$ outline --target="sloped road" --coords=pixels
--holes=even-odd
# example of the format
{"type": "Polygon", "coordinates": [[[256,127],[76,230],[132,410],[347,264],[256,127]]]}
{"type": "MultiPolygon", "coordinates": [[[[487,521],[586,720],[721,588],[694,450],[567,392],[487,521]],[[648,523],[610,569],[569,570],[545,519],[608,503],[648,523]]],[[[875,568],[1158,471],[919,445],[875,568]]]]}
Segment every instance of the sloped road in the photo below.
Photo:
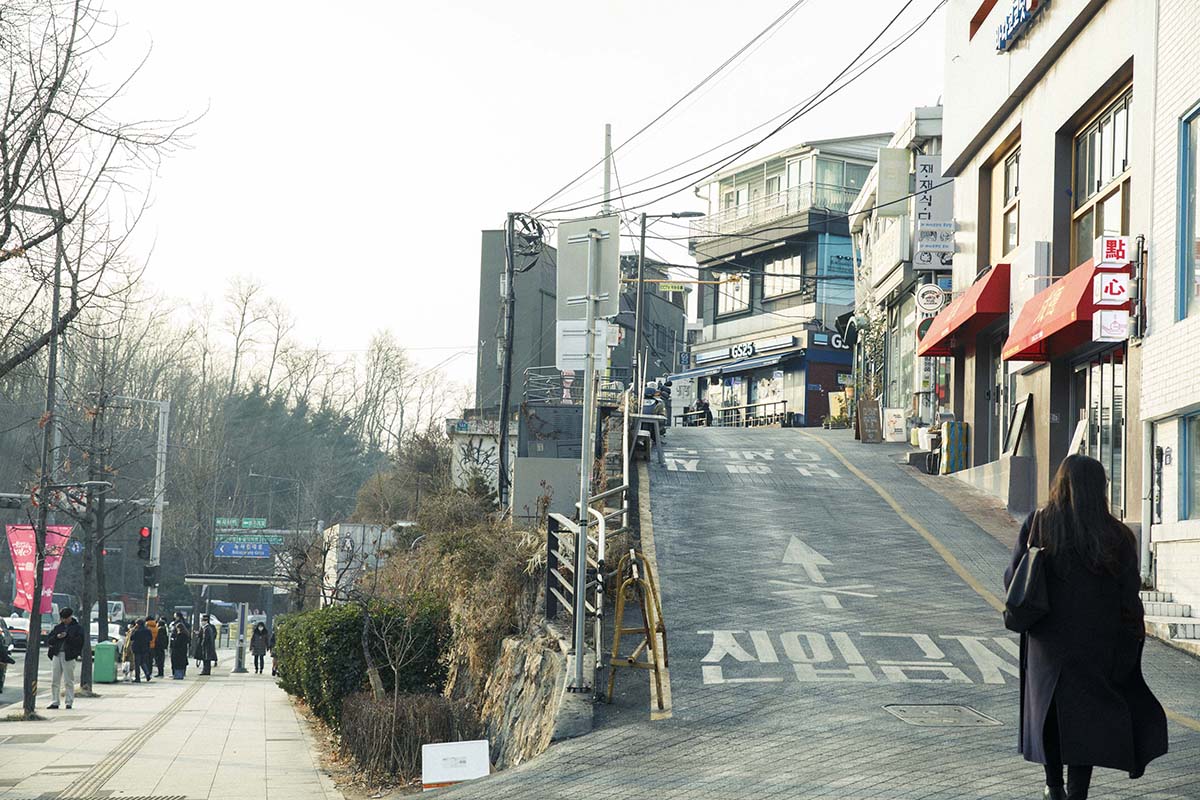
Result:
{"type": "MultiPolygon", "coordinates": [[[[594,734],[561,744],[521,768],[445,792],[446,797],[555,798],[648,796],[656,798],[920,798],[935,799],[1040,797],[1041,770],[1014,755],[1017,712],[1016,639],[1005,631],[993,606],[1010,548],[898,463],[902,447],[858,444],[845,432],[782,430],[674,429],[668,437],[666,464],[651,471],[654,532],[671,648],[672,716],[651,722],[647,707],[604,716],[594,734]]],[[[1137,782],[1112,771],[1097,772],[1093,797],[1170,800],[1200,798],[1200,662],[1151,642],[1146,652],[1146,676],[1165,703],[1180,715],[1171,724],[1172,751],[1137,782]]],[[[645,685],[645,675],[621,674],[619,681],[645,685]]]]}

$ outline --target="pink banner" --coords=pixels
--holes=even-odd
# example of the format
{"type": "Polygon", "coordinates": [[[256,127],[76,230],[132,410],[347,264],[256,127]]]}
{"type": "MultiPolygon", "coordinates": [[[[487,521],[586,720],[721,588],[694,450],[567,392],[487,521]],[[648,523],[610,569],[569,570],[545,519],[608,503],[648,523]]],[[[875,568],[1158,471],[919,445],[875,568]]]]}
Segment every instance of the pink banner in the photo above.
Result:
{"type": "MultiPolygon", "coordinates": [[[[32,597],[35,587],[36,549],[35,529],[28,525],[7,525],[7,533],[12,561],[16,576],[16,595],[12,606],[27,611],[32,611],[32,597]]],[[[45,614],[52,612],[52,595],[62,557],[74,526],[47,526],[45,556],[43,568],[43,589],[39,612],[45,614]]]]}

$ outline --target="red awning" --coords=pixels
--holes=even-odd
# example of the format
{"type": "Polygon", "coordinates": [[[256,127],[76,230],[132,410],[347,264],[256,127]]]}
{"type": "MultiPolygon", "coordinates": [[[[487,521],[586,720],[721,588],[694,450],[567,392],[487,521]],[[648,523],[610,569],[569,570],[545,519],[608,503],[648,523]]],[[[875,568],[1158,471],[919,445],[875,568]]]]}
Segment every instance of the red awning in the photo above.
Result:
{"type": "MultiPolygon", "coordinates": [[[[1093,278],[1098,272],[1113,273],[1128,272],[1128,267],[1098,270],[1089,260],[1067,273],[1052,285],[1036,294],[1025,303],[1002,349],[1002,358],[1006,361],[1047,361],[1059,354],[1067,352],[1092,339],[1092,317],[1096,307],[1093,297],[1093,278]]],[[[1127,302],[1121,305],[1104,307],[1113,310],[1129,310],[1127,302]]]]}
{"type": "Polygon", "coordinates": [[[999,317],[1007,315],[1009,310],[1009,263],[1000,263],[995,265],[935,317],[926,336],[918,343],[917,356],[952,356],[952,339],[965,339],[977,333],[999,317]]]}

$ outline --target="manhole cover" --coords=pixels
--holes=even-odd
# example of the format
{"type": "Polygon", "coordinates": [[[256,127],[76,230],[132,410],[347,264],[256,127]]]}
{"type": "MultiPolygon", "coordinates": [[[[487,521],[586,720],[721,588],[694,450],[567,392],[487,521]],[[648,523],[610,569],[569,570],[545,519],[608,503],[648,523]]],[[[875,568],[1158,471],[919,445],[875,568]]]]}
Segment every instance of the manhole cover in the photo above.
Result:
{"type": "Polygon", "coordinates": [[[920,705],[884,705],[884,709],[902,721],[913,726],[928,727],[977,727],[1000,726],[1001,722],[969,707],[958,705],[922,704],[920,705]]]}

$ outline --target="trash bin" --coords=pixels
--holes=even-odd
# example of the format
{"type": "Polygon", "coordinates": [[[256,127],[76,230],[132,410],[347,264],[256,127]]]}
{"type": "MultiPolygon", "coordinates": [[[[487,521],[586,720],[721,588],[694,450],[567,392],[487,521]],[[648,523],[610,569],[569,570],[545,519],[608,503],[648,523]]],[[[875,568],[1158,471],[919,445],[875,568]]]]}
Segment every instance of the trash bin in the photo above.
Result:
{"type": "Polygon", "coordinates": [[[116,658],[117,646],[111,642],[101,642],[94,646],[93,655],[93,682],[100,683],[115,683],[117,679],[116,658]]]}

